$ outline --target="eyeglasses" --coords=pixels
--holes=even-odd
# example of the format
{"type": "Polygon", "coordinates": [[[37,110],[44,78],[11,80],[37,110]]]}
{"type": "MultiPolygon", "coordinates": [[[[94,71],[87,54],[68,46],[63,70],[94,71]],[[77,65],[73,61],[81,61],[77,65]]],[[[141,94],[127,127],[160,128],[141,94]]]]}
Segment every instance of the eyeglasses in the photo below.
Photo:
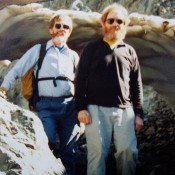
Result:
{"type": "Polygon", "coordinates": [[[55,28],[58,29],[60,29],[63,25],[63,28],[67,30],[71,28],[67,25],[63,24],[55,24],[55,28]]]}
{"type": "Polygon", "coordinates": [[[111,24],[115,23],[113,22],[115,21],[120,25],[124,23],[124,21],[120,19],[110,18],[106,20],[107,23],[111,25],[111,24]]]}

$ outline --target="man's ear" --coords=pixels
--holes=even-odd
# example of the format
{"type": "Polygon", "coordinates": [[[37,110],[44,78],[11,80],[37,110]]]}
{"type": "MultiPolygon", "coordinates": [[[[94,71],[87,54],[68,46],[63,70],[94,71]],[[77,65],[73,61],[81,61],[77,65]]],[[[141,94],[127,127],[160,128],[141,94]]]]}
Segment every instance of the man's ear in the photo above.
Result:
{"type": "Polygon", "coordinates": [[[72,32],[73,31],[69,30],[69,34],[68,37],[70,37],[70,36],[72,32]]]}
{"type": "Polygon", "coordinates": [[[104,27],[105,29],[105,23],[101,20],[100,19],[100,23],[103,29],[104,27]]]}
{"type": "Polygon", "coordinates": [[[53,33],[53,29],[49,29],[50,34],[52,35],[53,33]]]}

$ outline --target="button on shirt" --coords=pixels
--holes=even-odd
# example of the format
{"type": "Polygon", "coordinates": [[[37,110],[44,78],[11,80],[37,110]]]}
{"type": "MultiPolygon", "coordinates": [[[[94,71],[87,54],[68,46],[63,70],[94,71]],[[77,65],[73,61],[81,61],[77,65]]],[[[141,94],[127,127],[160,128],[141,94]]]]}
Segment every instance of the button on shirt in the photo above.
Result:
{"type": "MultiPolygon", "coordinates": [[[[75,74],[74,71],[77,66],[79,59],[79,58],[78,54],[74,51],[70,49],[69,49],[67,45],[60,49],[54,46],[54,45],[51,39],[47,44],[46,48],[47,52],[43,61],[41,69],[40,69],[38,78],[49,77],[54,77],[63,76],[68,78],[72,81],[68,81],[56,80],[56,82],[57,86],[55,87],[52,80],[39,81],[38,85],[39,91],[39,95],[41,96],[45,96],[58,97],[68,95],[74,95],[74,86],[72,82],[74,79],[75,74]]],[[[7,89],[8,90],[15,84],[16,80],[16,79],[21,77],[32,67],[34,67],[36,72],[37,66],[37,62],[39,58],[40,49],[41,45],[37,44],[27,51],[21,58],[4,78],[4,80],[1,86],[7,89]]]]}

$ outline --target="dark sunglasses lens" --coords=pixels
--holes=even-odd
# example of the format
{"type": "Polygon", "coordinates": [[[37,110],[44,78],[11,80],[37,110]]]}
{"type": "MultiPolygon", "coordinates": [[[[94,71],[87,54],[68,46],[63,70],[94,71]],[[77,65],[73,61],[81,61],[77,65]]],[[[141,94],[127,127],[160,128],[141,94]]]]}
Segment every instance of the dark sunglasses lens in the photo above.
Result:
{"type": "Polygon", "coordinates": [[[55,24],[55,28],[58,29],[62,28],[61,27],[61,24],[55,24]]]}
{"type": "MultiPolygon", "coordinates": [[[[108,19],[107,20],[108,25],[109,24],[113,24],[115,20],[114,18],[110,18],[108,19]]],[[[116,19],[116,22],[120,25],[124,22],[120,19],[116,19]]]]}
{"type": "Polygon", "coordinates": [[[70,27],[67,25],[63,25],[63,28],[68,30],[70,27]]]}
{"type": "Polygon", "coordinates": [[[122,24],[124,22],[120,19],[118,19],[117,22],[118,24],[122,24]]]}
{"type": "Polygon", "coordinates": [[[108,19],[107,20],[108,25],[109,24],[113,24],[114,23],[114,19],[112,18],[108,19]]]}

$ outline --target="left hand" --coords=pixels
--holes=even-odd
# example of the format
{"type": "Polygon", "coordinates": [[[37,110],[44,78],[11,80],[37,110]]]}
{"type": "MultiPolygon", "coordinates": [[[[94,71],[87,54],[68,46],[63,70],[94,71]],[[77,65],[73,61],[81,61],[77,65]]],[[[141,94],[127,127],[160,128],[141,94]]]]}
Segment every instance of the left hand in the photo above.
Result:
{"type": "Polygon", "coordinates": [[[144,125],[143,120],[141,117],[136,115],[135,120],[135,127],[136,133],[138,133],[144,125]]]}

